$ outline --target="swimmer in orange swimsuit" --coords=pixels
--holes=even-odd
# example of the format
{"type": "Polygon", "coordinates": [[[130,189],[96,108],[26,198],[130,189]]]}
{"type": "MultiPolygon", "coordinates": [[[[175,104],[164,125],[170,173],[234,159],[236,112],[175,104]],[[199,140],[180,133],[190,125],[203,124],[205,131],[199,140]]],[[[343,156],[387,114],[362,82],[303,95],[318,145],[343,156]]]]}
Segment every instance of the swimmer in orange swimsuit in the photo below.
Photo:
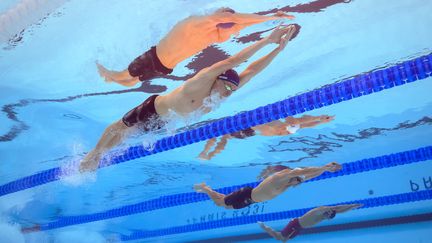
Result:
{"type": "Polygon", "coordinates": [[[114,82],[126,86],[133,86],[140,81],[148,80],[166,75],[171,73],[176,65],[186,59],[196,54],[212,44],[225,42],[243,29],[249,26],[267,21],[281,19],[293,19],[294,16],[288,15],[281,11],[272,16],[265,16],[254,14],[249,14],[237,13],[233,10],[229,8],[222,8],[209,15],[199,16],[191,16],[176,24],[171,30],[157,45],[150,48],[151,49],[138,57],[129,65],[128,69],[120,72],[108,70],[100,64],[97,64],[100,75],[108,82],[114,82]]]}

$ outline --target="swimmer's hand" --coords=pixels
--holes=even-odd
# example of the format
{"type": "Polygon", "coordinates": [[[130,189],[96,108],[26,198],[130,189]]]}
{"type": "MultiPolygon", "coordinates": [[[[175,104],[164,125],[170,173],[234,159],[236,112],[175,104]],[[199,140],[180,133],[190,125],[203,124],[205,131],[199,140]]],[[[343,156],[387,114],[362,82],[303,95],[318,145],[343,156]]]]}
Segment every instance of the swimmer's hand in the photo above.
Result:
{"type": "Polygon", "coordinates": [[[282,18],[290,19],[291,20],[295,18],[295,16],[286,14],[284,11],[277,11],[276,15],[275,13],[274,16],[282,18]]]}
{"type": "Polygon", "coordinates": [[[194,185],[193,188],[196,192],[201,193],[205,192],[204,191],[203,187],[207,186],[206,185],[204,182],[203,183],[197,184],[194,185]]]}
{"type": "Polygon", "coordinates": [[[342,166],[336,162],[331,162],[324,166],[327,171],[331,172],[335,172],[340,170],[341,168],[342,170],[342,166]]]}
{"type": "Polygon", "coordinates": [[[294,25],[284,26],[282,25],[278,27],[267,37],[270,43],[276,43],[280,45],[276,48],[279,52],[283,50],[286,46],[288,42],[289,42],[296,31],[296,27],[294,25]]]}
{"type": "Polygon", "coordinates": [[[279,25],[279,26],[275,28],[267,38],[267,41],[271,43],[275,43],[278,44],[281,42],[283,35],[284,37],[291,28],[291,26],[281,25],[279,25]]]}
{"type": "Polygon", "coordinates": [[[353,207],[351,208],[355,209],[360,208],[364,206],[364,204],[353,204],[353,207]]]}

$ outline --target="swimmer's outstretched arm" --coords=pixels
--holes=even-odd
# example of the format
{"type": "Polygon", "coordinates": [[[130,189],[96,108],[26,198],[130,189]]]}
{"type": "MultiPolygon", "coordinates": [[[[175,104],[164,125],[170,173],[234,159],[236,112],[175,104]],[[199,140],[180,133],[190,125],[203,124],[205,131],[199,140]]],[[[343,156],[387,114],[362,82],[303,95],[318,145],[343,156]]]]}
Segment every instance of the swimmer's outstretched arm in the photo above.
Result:
{"type": "Polygon", "coordinates": [[[216,80],[217,76],[222,73],[237,66],[246,61],[257,52],[265,46],[273,42],[277,34],[281,35],[281,32],[284,33],[285,29],[276,29],[271,35],[258,41],[251,45],[247,47],[238,53],[222,61],[216,63],[209,67],[203,69],[197,73],[194,77],[190,79],[183,85],[183,89],[185,93],[194,93],[198,90],[210,89],[216,80]]]}
{"type": "Polygon", "coordinates": [[[219,23],[228,22],[233,22],[237,24],[241,24],[250,25],[264,22],[272,20],[285,19],[289,19],[291,20],[295,18],[293,15],[290,15],[286,14],[282,11],[278,11],[276,14],[268,16],[260,15],[256,14],[240,13],[216,13],[214,16],[214,20],[219,23]]]}
{"type": "Polygon", "coordinates": [[[298,176],[303,176],[306,178],[303,180],[309,180],[316,177],[320,176],[322,174],[327,171],[329,172],[333,172],[337,171],[341,169],[341,165],[335,162],[332,162],[328,164],[321,167],[308,167],[299,169],[291,170],[288,174],[293,177],[298,176]]]}
{"type": "Polygon", "coordinates": [[[355,209],[359,208],[363,206],[363,204],[346,204],[344,205],[328,206],[330,208],[338,213],[342,213],[355,209]]]}
{"type": "Polygon", "coordinates": [[[326,123],[333,121],[335,116],[321,115],[323,116],[313,116],[305,115],[299,118],[289,117],[285,118],[285,122],[283,122],[287,125],[300,125],[300,128],[305,128],[314,127],[321,124],[326,123]]]}
{"type": "MultiPolygon", "coordinates": [[[[311,218],[313,219],[318,217],[316,216],[320,216],[324,213],[329,210],[333,210],[337,213],[342,213],[347,212],[354,209],[359,208],[363,206],[363,204],[340,204],[342,205],[328,206],[322,206],[312,209],[302,216],[302,218],[311,218]]],[[[319,220],[314,223],[316,224],[323,220],[319,220]]]]}
{"type": "Polygon", "coordinates": [[[319,120],[319,116],[302,115],[304,116],[297,118],[290,116],[285,118],[285,122],[283,122],[287,125],[299,125],[303,123],[314,122],[319,120]]]}
{"type": "Polygon", "coordinates": [[[247,69],[240,74],[240,83],[239,87],[241,87],[248,82],[255,76],[267,67],[273,60],[285,47],[295,32],[296,28],[292,25],[290,26],[278,27],[266,38],[269,42],[278,44],[280,45],[270,53],[254,62],[246,68],[247,69]]]}

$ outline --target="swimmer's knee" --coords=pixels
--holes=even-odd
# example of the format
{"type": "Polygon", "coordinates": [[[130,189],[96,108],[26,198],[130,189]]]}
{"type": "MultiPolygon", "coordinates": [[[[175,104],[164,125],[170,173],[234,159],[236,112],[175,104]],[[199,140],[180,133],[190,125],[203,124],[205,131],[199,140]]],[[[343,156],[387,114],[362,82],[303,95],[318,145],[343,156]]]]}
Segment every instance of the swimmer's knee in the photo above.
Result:
{"type": "Polygon", "coordinates": [[[216,205],[222,207],[227,208],[229,207],[225,204],[225,200],[226,199],[222,198],[215,201],[215,203],[216,205]]]}
{"type": "Polygon", "coordinates": [[[120,120],[113,123],[105,129],[105,133],[107,134],[111,134],[113,136],[124,134],[128,133],[128,130],[131,130],[131,128],[125,125],[122,120],[120,120]]]}

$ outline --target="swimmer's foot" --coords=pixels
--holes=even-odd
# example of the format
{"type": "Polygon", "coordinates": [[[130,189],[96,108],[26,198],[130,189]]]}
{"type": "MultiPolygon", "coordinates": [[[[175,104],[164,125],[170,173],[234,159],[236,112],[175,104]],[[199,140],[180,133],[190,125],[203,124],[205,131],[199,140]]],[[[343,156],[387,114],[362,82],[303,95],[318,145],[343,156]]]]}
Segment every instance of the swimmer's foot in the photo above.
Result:
{"type": "Polygon", "coordinates": [[[98,168],[100,159],[101,158],[101,154],[94,151],[91,151],[91,152],[87,154],[85,158],[81,161],[79,170],[81,173],[85,172],[89,172],[94,171],[98,168]]]}
{"type": "Polygon", "coordinates": [[[205,153],[203,152],[199,154],[198,158],[201,160],[210,160],[210,157],[205,153]]]}
{"type": "MultiPolygon", "coordinates": [[[[128,87],[132,87],[136,85],[139,81],[140,80],[136,77],[131,77],[128,71],[129,70],[119,71],[121,72],[114,71],[110,71],[100,64],[96,62],[96,65],[98,69],[99,75],[108,83],[115,83],[128,87]]],[[[160,90],[164,91],[167,89],[162,89],[166,86],[159,87],[159,86],[155,88],[152,88],[157,91],[161,91],[160,90]]]]}
{"type": "Polygon", "coordinates": [[[257,223],[262,229],[266,230],[268,228],[263,222],[259,221],[257,221],[257,223]]]}
{"type": "Polygon", "coordinates": [[[281,233],[274,230],[270,227],[269,227],[262,222],[260,221],[258,221],[259,226],[271,236],[274,238],[283,242],[285,242],[288,240],[284,237],[283,237],[281,233]]]}
{"type": "Polygon", "coordinates": [[[112,82],[116,81],[115,80],[110,74],[111,72],[104,67],[102,65],[97,62],[96,63],[96,67],[97,65],[99,75],[103,78],[104,78],[105,81],[109,83],[112,82]]]}

